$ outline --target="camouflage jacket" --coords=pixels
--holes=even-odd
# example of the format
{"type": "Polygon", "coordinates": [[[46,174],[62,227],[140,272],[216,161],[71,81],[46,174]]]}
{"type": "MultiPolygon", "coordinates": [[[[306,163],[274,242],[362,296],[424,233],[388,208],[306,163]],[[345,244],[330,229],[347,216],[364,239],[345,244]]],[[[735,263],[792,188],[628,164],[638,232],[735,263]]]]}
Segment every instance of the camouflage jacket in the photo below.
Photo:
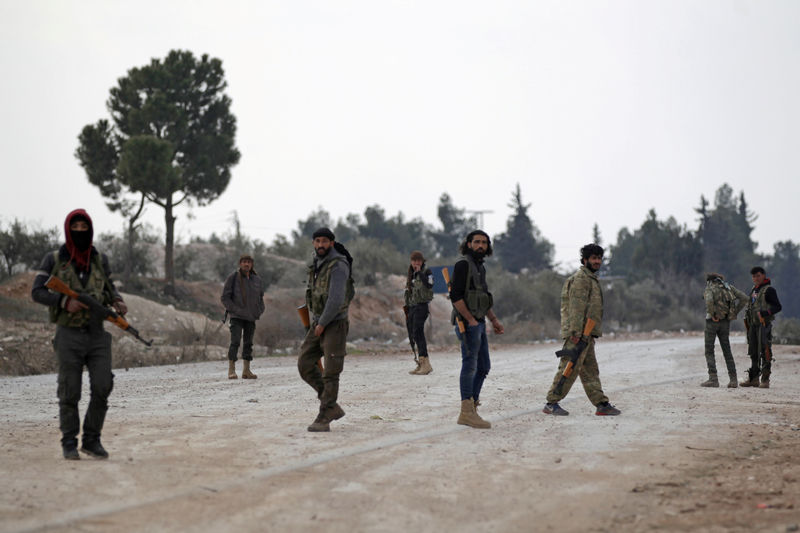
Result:
{"type": "Polygon", "coordinates": [[[579,270],[565,281],[561,294],[561,336],[565,339],[571,336],[581,336],[587,317],[592,319],[597,323],[591,333],[594,338],[602,336],[603,297],[601,287],[597,275],[584,265],[579,270]]]}
{"type": "Polygon", "coordinates": [[[707,282],[703,295],[706,306],[706,319],[727,320],[735,320],[737,315],[747,304],[749,299],[748,295],[731,284],[718,277],[707,282]]]}

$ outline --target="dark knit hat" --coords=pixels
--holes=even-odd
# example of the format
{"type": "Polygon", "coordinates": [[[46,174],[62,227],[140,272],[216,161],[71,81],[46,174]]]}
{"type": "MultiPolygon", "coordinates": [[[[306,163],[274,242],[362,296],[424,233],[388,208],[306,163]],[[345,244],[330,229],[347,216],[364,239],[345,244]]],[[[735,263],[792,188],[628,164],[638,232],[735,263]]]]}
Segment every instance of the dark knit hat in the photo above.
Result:
{"type": "Polygon", "coordinates": [[[420,251],[416,250],[411,252],[410,256],[410,260],[414,261],[415,260],[420,260],[424,262],[425,260],[423,253],[420,251]]]}
{"type": "Polygon", "coordinates": [[[326,227],[317,229],[313,234],[312,237],[313,240],[319,237],[325,237],[334,242],[335,237],[332,231],[326,227]]]}

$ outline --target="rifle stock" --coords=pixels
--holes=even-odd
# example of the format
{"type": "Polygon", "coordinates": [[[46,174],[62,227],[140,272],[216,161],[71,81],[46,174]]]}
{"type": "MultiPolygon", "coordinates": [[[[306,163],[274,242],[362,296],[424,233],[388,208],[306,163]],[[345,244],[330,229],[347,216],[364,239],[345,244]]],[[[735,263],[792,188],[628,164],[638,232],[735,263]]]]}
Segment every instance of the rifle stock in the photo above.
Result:
{"type": "Polygon", "coordinates": [[[147,346],[151,346],[153,341],[146,341],[140,335],[137,329],[132,326],[120,315],[105,306],[86,293],[79,293],[73,290],[65,283],[55,276],[50,276],[45,284],[47,288],[53,291],[61,293],[82,303],[88,307],[91,312],[96,314],[132,335],[137,339],[147,346]]]}
{"type": "MultiPolygon", "coordinates": [[[[442,267],[442,274],[448,288],[448,293],[449,293],[451,286],[449,271],[447,267],[442,267]]],[[[457,311],[455,317],[457,326],[460,333],[465,333],[465,328],[464,324],[459,315],[457,311]]]]}
{"type": "MultiPolygon", "coordinates": [[[[301,322],[308,333],[311,325],[310,316],[309,310],[307,304],[304,303],[303,305],[297,307],[297,311],[300,318],[301,322]]],[[[324,372],[323,364],[320,358],[317,361],[317,367],[319,368],[320,372],[324,372]]]]}

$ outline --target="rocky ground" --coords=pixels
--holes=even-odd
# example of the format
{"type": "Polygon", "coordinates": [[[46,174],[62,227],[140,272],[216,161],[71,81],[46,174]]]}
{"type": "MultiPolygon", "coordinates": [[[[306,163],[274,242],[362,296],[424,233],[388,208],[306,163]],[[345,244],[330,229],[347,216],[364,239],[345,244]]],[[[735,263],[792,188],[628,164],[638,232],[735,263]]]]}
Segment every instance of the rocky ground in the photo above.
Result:
{"type": "MultiPolygon", "coordinates": [[[[623,412],[621,417],[597,417],[578,385],[563,404],[572,414],[560,419],[539,412],[556,364],[553,344],[493,348],[492,369],[483,392],[481,413],[494,424],[490,431],[457,426],[459,354],[452,349],[432,353],[433,375],[408,376],[413,365],[408,355],[361,353],[347,356],[339,400],[348,414],[325,435],[305,431],[315,415],[315,396],[297,375],[294,356],[258,357],[254,363],[257,381],[226,380],[224,361],[118,369],[103,439],[111,459],[65,462],[60,455],[54,374],[0,378],[0,531],[342,531],[766,531],[796,531],[800,522],[800,465],[796,459],[800,436],[800,349],[778,346],[771,389],[707,389],[697,386],[705,378],[701,338],[686,336],[639,340],[602,339],[597,350],[605,391],[623,412]]],[[[741,337],[733,339],[738,366],[745,367],[741,337]]]]}

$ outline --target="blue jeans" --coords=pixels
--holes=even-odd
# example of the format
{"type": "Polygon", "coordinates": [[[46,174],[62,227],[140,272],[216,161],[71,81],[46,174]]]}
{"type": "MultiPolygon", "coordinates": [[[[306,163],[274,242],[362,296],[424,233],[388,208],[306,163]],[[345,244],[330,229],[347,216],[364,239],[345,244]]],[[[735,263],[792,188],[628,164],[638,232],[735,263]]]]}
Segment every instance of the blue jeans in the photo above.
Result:
{"type": "Polygon", "coordinates": [[[485,322],[480,322],[475,326],[466,326],[466,330],[463,335],[455,328],[456,335],[461,342],[462,362],[462,367],[460,375],[460,389],[462,401],[470,398],[478,400],[483,383],[491,368],[485,322]]]}

